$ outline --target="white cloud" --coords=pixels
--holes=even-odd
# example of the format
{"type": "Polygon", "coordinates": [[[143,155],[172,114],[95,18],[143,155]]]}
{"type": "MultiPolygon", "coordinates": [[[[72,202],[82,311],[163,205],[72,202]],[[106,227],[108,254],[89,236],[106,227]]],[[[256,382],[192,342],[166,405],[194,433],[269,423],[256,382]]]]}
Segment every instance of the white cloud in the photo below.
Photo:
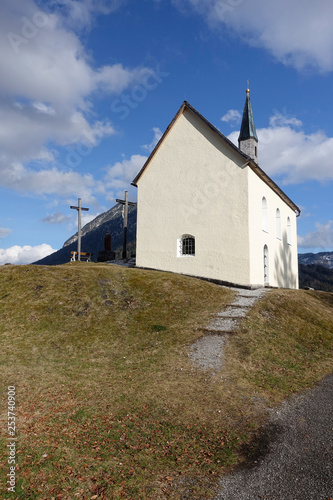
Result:
{"type": "Polygon", "coordinates": [[[272,54],[277,60],[301,70],[311,67],[322,72],[333,71],[333,32],[332,28],[333,4],[330,0],[292,0],[281,0],[277,1],[271,0],[173,0],[172,2],[184,11],[184,6],[189,5],[202,15],[213,28],[221,26],[230,30],[250,45],[263,48],[272,54]]]}
{"type": "Polygon", "coordinates": [[[91,125],[81,112],[74,109],[70,116],[61,112],[55,112],[53,108],[38,102],[38,109],[36,103],[20,105],[7,103],[0,105],[0,110],[2,118],[0,125],[0,146],[2,153],[0,157],[0,170],[5,164],[9,165],[14,162],[41,160],[48,162],[54,161],[54,154],[52,150],[47,150],[44,145],[51,140],[61,147],[71,144],[82,144],[90,146],[91,150],[100,142],[103,137],[112,135],[114,130],[109,122],[96,121],[91,125]]]}
{"type": "Polygon", "coordinates": [[[2,71],[0,82],[0,93],[2,97],[0,104],[1,121],[0,126],[0,185],[21,191],[66,195],[72,190],[67,188],[63,191],[65,177],[78,179],[80,185],[92,186],[92,180],[64,170],[73,168],[72,159],[74,155],[79,163],[87,153],[87,148],[91,150],[98,145],[102,138],[116,133],[108,120],[96,120],[90,100],[95,92],[117,94],[140,82],[149,71],[143,67],[125,68],[121,63],[96,68],[92,56],[88,54],[75,32],[69,28],[70,20],[75,24],[89,28],[92,21],[97,14],[110,14],[124,2],[120,0],[55,0],[49,5],[52,11],[42,12],[34,0],[4,0],[1,6],[0,29],[3,34],[0,43],[0,64],[2,71]],[[74,148],[70,150],[62,172],[54,167],[58,147],[72,148],[72,144],[85,149],[82,155],[74,148]],[[46,186],[52,178],[52,185],[46,186]]]}
{"type": "Polygon", "coordinates": [[[102,14],[106,15],[117,10],[124,2],[124,0],[53,0],[51,3],[51,7],[55,5],[58,7],[64,7],[65,11],[64,16],[64,20],[70,27],[78,29],[90,27],[96,14],[102,14]]]}
{"type": "Polygon", "coordinates": [[[12,231],[11,229],[5,228],[0,227],[0,238],[4,238],[9,235],[12,231]]]}
{"type": "Polygon", "coordinates": [[[0,249],[0,266],[7,263],[16,264],[29,264],[45,257],[56,251],[50,245],[46,244],[42,244],[34,247],[28,245],[21,247],[16,245],[7,249],[0,249]]]}
{"type": "MultiPolygon", "coordinates": [[[[96,218],[99,214],[100,213],[82,212],[81,221],[81,223],[82,227],[83,227],[90,222],[96,218]]],[[[77,219],[76,221],[76,228],[77,226],[77,219]]]]}
{"type": "Polygon", "coordinates": [[[101,90],[106,91],[109,93],[120,93],[129,86],[134,85],[142,81],[143,78],[151,74],[151,70],[143,67],[139,67],[132,70],[125,68],[120,64],[116,64],[112,66],[105,66],[97,70],[94,75],[93,80],[95,87],[101,90]]]}
{"type": "Polygon", "coordinates": [[[163,134],[161,130],[157,127],[153,127],[154,137],[151,143],[150,144],[141,146],[142,148],[146,150],[150,153],[155,147],[161,138],[163,134]]]}
{"type": "Polygon", "coordinates": [[[35,26],[35,33],[29,37],[25,33],[21,15],[33,25],[35,12],[40,12],[34,1],[30,0],[17,0],[14,5],[6,1],[2,9],[0,24],[4,36],[0,45],[0,62],[4,69],[0,85],[3,94],[21,96],[25,99],[52,105],[57,112],[60,108],[63,112],[68,106],[71,111],[79,106],[86,111],[85,99],[93,92],[101,89],[118,93],[126,89],[130,84],[137,83],[150,71],[142,67],[136,68],[124,68],[122,64],[116,64],[95,69],[93,59],[86,52],[84,47],[76,34],[65,27],[61,16],[58,12],[51,14],[41,13],[46,17],[42,27],[35,26]],[[24,41],[19,45],[9,35],[14,34],[24,41]]]}
{"type": "Polygon", "coordinates": [[[105,179],[110,182],[112,182],[120,177],[124,181],[131,182],[136,175],[142,167],[147,159],[147,156],[140,155],[136,155],[132,155],[129,160],[124,159],[122,162],[117,162],[113,165],[107,168],[107,173],[105,179]]]}
{"type": "Polygon", "coordinates": [[[275,114],[270,117],[269,122],[272,127],[276,127],[287,126],[289,125],[293,127],[301,127],[303,122],[294,117],[288,117],[287,115],[277,112],[275,114]]]}
{"type": "Polygon", "coordinates": [[[67,216],[64,214],[60,212],[56,212],[48,215],[42,219],[40,220],[44,223],[49,224],[60,224],[67,221],[71,220],[71,217],[67,216]]]}
{"type": "Polygon", "coordinates": [[[230,109],[221,119],[221,121],[229,123],[232,125],[234,125],[240,123],[242,116],[240,112],[238,110],[230,109]]]}
{"type": "MultiPolygon", "coordinates": [[[[105,182],[108,193],[108,200],[114,199],[118,197],[123,196],[123,191],[128,190],[131,183],[139,171],[140,171],[147,159],[147,156],[136,154],[138,155],[132,155],[129,160],[124,159],[122,162],[117,162],[113,165],[107,168],[107,172],[105,178],[105,182]]],[[[134,188],[131,192],[135,193],[134,188]]]]}
{"type": "Polygon", "coordinates": [[[319,249],[332,248],[333,246],[333,220],[326,222],[326,224],[316,223],[316,231],[307,233],[305,236],[298,236],[298,246],[304,248],[321,248],[319,249]]]}
{"type": "MultiPolygon", "coordinates": [[[[259,142],[258,147],[258,154],[259,164],[267,174],[279,179],[284,184],[295,184],[305,182],[310,180],[323,181],[333,180],[332,160],[333,154],[333,138],[327,136],[324,132],[320,131],[312,134],[307,134],[300,128],[301,122],[295,118],[284,118],[280,115],[275,114],[270,119],[271,126],[257,130],[259,142]],[[283,123],[289,123],[289,125],[283,125],[283,123]]],[[[238,146],[238,139],[239,131],[229,134],[229,139],[238,146]]]]}
{"type": "Polygon", "coordinates": [[[44,103],[39,102],[35,102],[31,104],[37,111],[44,114],[55,115],[55,109],[50,106],[48,106],[44,103]]]}
{"type": "Polygon", "coordinates": [[[5,173],[5,179],[2,184],[8,188],[14,189],[18,191],[34,193],[40,195],[44,195],[59,194],[63,197],[70,197],[77,196],[77,193],[88,202],[95,201],[91,193],[95,190],[100,189],[99,183],[95,180],[91,174],[82,175],[76,172],[71,171],[67,172],[62,171],[56,168],[45,170],[35,171],[24,167],[20,164],[15,164],[9,168],[5,173]]]}

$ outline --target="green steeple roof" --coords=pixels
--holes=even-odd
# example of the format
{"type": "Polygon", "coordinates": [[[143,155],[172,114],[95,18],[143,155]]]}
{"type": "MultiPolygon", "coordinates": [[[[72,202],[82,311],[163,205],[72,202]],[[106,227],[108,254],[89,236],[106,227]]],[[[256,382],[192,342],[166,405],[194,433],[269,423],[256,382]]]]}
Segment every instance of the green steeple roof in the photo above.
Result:
{"type": "Polygon", "coordinates": [[[245,94],[247,94],[243,113],[242,122],[239,136],[238,141],[245,140],[250,138],[254,138],[258,143],[258,138],[256,132],[252,108],[250,99],[249,94],[249,89],[247,89],[245,94]]]}

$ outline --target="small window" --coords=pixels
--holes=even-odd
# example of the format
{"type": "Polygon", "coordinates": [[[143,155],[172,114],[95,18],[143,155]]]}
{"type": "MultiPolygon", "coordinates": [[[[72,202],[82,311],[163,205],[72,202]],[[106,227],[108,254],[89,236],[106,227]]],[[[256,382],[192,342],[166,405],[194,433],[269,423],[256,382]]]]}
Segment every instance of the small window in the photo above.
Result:
{"type": "Polygon", "coordinates": [[[179,241],[179,251],[178,255],[181,256],[195,256],[195,238],[191,235],[183,235],[179,241]]]}
{"type": "Polygon", "coordinates": [[[281,222],[280,211],[277,207],[276,212],[276,237],[279,239],[281,239],[281,222]]]}
{"type": "Polygon", "coordinates": [[[289,216],[287,219],[287,242],[290,246],[292,244],[291,239],[291,221],[289,216]]]}
{"type": "Polygon", "coordinates": [[[185,255],[195,255],[195,238],[191,236],[187,236],[183,238],[182,243],[182,254],[185,255]]]}
{"type": "Polygon", "coordinates": [[[263,197],[262,200],[262,230],[266,232],[268,232],[268,208],[267,201],[265,197],[263,197]]]}

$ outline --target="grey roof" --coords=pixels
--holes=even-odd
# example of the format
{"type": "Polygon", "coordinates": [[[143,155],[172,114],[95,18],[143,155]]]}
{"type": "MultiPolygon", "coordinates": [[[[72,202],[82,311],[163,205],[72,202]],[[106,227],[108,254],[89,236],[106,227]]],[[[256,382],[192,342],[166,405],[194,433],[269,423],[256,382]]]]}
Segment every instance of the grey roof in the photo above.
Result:
{"type": "Polygon", "coordinates": [[[250,138],[254,138],[258,143],[258,138],[256,132],[251,102],[249,95],[249,90],[246,90],[247,94],[244,108],[240,133],[238,140],[246,140],[250,138]]]}

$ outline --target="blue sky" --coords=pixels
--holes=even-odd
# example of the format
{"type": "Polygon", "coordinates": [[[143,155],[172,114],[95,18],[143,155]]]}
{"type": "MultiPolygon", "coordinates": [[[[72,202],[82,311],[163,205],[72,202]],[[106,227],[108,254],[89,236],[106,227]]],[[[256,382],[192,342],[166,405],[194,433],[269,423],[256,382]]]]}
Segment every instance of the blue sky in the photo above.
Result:
{"type": "Polygon", "coordinates": [[[81,0],[2,0],[0,7],[0,58],[1,68],[0,91],[0,263],[29,263],[61,247],[64,241],[76,231],[77,212],[69,208],[81,197],[83,206],[91,209],[83,214],[83,224],[112,207],[127,188],[131,200],[135,201],[137,191],[130,184],[161,135],[185,99],[232,141],[237,140],[245,97],[246,81],[250,80],[250,93],[259,140],[259,164],[303,211],[298,221],[299,253],[333,250],[333,117],[333,3],[329,0],[279,0],[81,0]]]}

